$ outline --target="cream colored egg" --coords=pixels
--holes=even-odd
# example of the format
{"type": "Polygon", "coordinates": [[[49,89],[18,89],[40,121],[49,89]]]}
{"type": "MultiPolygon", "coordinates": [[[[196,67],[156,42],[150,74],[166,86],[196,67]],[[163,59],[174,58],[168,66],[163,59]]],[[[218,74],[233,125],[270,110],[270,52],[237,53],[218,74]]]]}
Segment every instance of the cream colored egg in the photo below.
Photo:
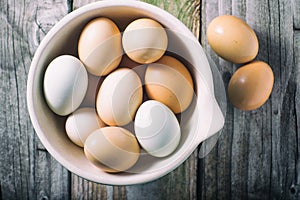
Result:
{"type": "Polygon", "coordinates": [[[132,167],[137,161],[139,157],[140,152],[140,148],[138,143],[134,135],[126,129],[118,127],[106,127],[97,130],[92,133],[87,139],[84,146],[84,152],[88,160],[96,166],[107,172],[117,172],[124,171],[132,167]]]}
{"type": "Polygon", "coordinates": [[[80,108],[78,109],[70,115],[68,117],[66,121],[65,128],[68,136],[72,142],[81,147],[83,147],[86,139],[92,132],[96,130],[105,126],[106,126],[102,120],[101,120],[97,114],[95,109],[93,108],[85,107],[87,108],[80,108]]]}
{"type": "Polygon", "coordinates": [[[156,100],[166,105],[175,113],[179,113],[185,110],[190,104],[193,98],[194,94],[194,89],[193,80],[191,75],[186,67],[178,60],[170,56],[163,56],[160,60],[155,63],[149,64],[146,70],[145,77],[145,87],[147,94],[150,99],[156,100]]]}
{"type": "Polygon", "coordinates": [[[43,84],[44,93],[46,101],[51,110],[57,114],[63,116],[70,114],[78,108],[82,102],[85,96],[87,90],[88,84],[88,77],[87,72],[83,64],[76,57],[69,55],[63,55],[54,59],[48,66],[45,72],[43,84]]]}
{"type": "Polygon", "coordinates": [[[108,75],[104,80],[100,88],[97,96],[96,105],[97,110],[98,114],[103,121],[107,124],[113,126],[117,125],[122,126],[127,124],[132,121],[139,106],[142,102],[143,94],[141,81],[138,75],[132,70],[128,68],[120,68],[108,75]]]}
{"type": "Polygon", "coordinates": [[[245,63],[250,61],[254,59],[258,52],[259,46],[257,37],[254,31],[246,22],[239,18],[234,16],[228,15],[224,15],[215,18],[209,25],[207,31],[207,35],[208,41],[212,49],[221,57],[225,59],[234,63],[245,63]]]}
{"type": "Polygon", "coordinates": [[[116,24],[111,20],[107,18],[101,17],[92,20],[84,27],[79,39],[78,46],[78,52],[80,60],[84,63],[89,73],[99,76],[106,75],[115,69],[119,64],[121,60],[123,52],[122,48],[121,39],[121,34],[116,24]]]}
{"type": "Polygon", "coordinates": [[[163,26],[156,21],[151,19],[146,18],[142,18],[134,21],[129,24],[126,28],[123,34],[122,38],[122,42],[125,53],[134,61],[142,64],[146,64],[154,62],[161,58],[165,52],[167,48],[168,44],[168,39],[167,34],[163,26]]]}

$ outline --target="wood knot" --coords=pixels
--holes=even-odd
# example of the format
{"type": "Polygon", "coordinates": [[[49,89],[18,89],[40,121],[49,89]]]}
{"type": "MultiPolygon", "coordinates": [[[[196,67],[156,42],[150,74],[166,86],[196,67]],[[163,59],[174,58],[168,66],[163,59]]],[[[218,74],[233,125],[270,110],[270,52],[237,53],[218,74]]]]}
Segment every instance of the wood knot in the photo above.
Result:
{"type": "Polygon", "coordinates": [[[290,192],[294,195],[298,195],[296,194],[300,193],[300,185],[296,184],[292,184],[290,188],[290,192]]]}

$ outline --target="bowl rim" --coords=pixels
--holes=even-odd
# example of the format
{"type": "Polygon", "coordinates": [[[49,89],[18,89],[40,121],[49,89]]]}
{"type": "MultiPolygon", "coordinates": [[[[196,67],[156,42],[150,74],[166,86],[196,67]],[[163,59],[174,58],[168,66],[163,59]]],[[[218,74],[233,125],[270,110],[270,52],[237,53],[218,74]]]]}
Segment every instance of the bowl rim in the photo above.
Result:
{"type": "MultiPolygon", "coordinates": [[[[115,0],[113,1],[100,1],[88,4],[73,11],[65,16],[50,29],[41,42],[36,51],[32,60],[28,74],[27,85],[27,104],[29,115],[35,131],[42,143],[50,154],[63,166],[73,173],[85,179],[95,182],[108,185],[130,185],[143,183],[155,180],[167,174],[175,169],[187,159],[197,147],[199,143],[198,141],[193,141],[188,148],[175,159],[166,170],[157,170],[148,173],[144,173],[144,176],[139,176],[134,173],[133,172],[134,178],[122,179],[116,180],[118,181],[110,180],[100,181],[99,178],[91,176],[88,172],[84,171],[72,164],[65,158],[56,151],[45,137],[39,122],[36,116],[36,109],[34,105],[34,94],[32,89],[34,84],[34,78],[36,74],[36,67],[43,52],[48,43],[57,33],[63,26],[71,22],[75,18],[92,10],[102,9],[108,7],[128,7],[143,10],[157,15],[161,18],[166,16],[171,26],[178,27],[183,31],[185,35],[195,41],[198,41],[189,29],[178,19],[163,9],[147,3],[138,1],[129,1],[115,0]]],[[[202,48],[200,43],[198,47],[202,48]]],[[[210,92],[210,87],[207,86],[210,92]]],[[[214,96],[212,92],[212,99],[214,96]]]]}

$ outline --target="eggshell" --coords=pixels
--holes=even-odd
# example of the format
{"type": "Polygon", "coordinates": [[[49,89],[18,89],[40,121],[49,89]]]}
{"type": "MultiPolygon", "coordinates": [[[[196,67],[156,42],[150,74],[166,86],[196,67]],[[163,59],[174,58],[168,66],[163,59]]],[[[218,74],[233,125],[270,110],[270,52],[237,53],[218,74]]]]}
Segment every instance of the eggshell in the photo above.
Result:
{"type": "Polygon", "coordinates": [[[137,161],[139,157],[140,148],[138,143],[134,135],[126,129],[118,127],[104,127],[93,132],[87,139],[84,146],[84,152],[88,160],[98,167],[107,172],[115,172],[124,171],[128,169],[134,165],[137,161]]]}
{"type": "Polygon", "coordinates": [[[97,96],[96,105],[97,111],[101,119],[107,124],[113,126],[117,125],[122,126],[127,124],[132,121],[139,106],[142,102],[143,94],[141,81],[137,74],[132,70],[128,68],[120,68],[108,75],[104,80],[100,88],[97,96]]]}
{"type": "Polygon", "coordinates": [[[273,86],[274,82],[274,77],[273,72],[271,68],[267,63],[260,61],[255,61],[241,67],[234,73],[229,82],[228,89],[228,94],[230,102],[236,107],[242,110],[253,110],[258,108],[264,104],[268,99],[272,91],[273,86]]]}
{"type": "Polygon", "coordinates": [[[80,36],[78,44],[78,52],[80,60],[84,63],[89,73],[99,76],[103,76],[106,75],[115,69],[119,64],[121,60],[123,52],[121,42],[121,34],[116,24],[111,20],[107,18],[101,17],[92,20],[85,26],[80,36]]]}
{"type": "Polygon", "coordinates": [[[124,31],[122,38],[122,42],[125,53],[134,61],[142,64],[146,64],[154,62],[161,58],[165,52],[167,48],[168,44],[168,39],[167,34],[164,28],[159,23],[154,20],[146,18],[141,18],[132,22],[128,25],[124,31]]]}
{"type": "Polygon", "coordinates": [[[95,109],[93,108],[88,107],[84,108],[80,108],[78,109],[70,115],[68,117],[66,121],[65,128],[68,136],[72,142],[81,147],[83,147],[86,139],[92,132],[98,129],[106,126],[102,120],[101,120],[97,114],[95,109]]]}
{"type": "Polygon", "coordinates": [[[63,55],[54,59],[48,66],[45,72],[43,85],[45,98],[48,105],[52,111],[59,115],[63,116],[67,115],[71,113],[77,109],[81,103],[84,97],[87,90],[88,84],[88,77],[87,72],[83,64],[75,57],[68,55],[63,55]]]}
{"type": "Polygon", "coordinates": [[[154,100],[150,100],[143,103],[139,108],[136,115],[134,124],[135,132],[137,138],[143,149],[153,156],[158,157],[164,157],[169,155],[175,150],[179,143],[181,135],[180,127],[178,122],[174,114],[168,107],[161,103],[154,100]]]}
{"type": "Polygon", "coordinates": [[[257,37],[254,31],[246,22],[239,18],[234,16],[227,15],[223,15],[215,18],[209,25],[207,31],[207,35],[208,41],[211,47],[218,55],[226,60],[230,61],[234,63],[245,63],[250,61],[254,59],[258,52],[259,46],[257,37]]]}
{"type": "Polygon", "coordinates": [[[163,56],[160,60],[153,64],[149,64],[146,70],[145,77],[145,87],[147,94],[150,99],[156,100],[166,105],[175,113],[179,113],[185,110],[190,104],[193,98],[194,94],[194,87],[192,77],[186,67],[178,60],[170,56],[163,56]]]}

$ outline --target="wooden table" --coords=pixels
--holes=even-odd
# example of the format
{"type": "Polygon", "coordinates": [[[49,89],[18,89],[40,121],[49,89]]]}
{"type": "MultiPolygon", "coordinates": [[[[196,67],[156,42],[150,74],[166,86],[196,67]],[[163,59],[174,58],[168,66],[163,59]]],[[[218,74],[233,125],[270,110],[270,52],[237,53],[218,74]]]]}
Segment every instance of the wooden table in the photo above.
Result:
{"type": "Polygon", "coordinates": [[[188,26],[197,37],[207,52],[217,64],[226,86],[237,66],[221,59],[212,51],[207,43],[206,30],[208,24],[214,17],[224,14],[232,14],[240,17],[248,22],[258,35],[260,47],[257,59],[265,61],[272,66],[275,77],[275,84],[270,98],[266,104],[257,110],[245,112],[234,108],[228,103],[226,121],[222,134],[213,150],[203,158],[199,159],[198,149],[177,169],[160,179],[149,183],[131,186],[108,186],[90,182],[70,173],[49,155],[39,140],[33,129],[27,110],[26,97],[26,86],[27,76],[33,55],[40,42],[51,27],[69,12],[94,0],[25,0],[21,1],[11,0],[1,0],[0,5],[0,129],[0,199],[173,199],[300,199],[300,0],[174,0],[145,0],[168,11],[177,17],[188,26]]]}

